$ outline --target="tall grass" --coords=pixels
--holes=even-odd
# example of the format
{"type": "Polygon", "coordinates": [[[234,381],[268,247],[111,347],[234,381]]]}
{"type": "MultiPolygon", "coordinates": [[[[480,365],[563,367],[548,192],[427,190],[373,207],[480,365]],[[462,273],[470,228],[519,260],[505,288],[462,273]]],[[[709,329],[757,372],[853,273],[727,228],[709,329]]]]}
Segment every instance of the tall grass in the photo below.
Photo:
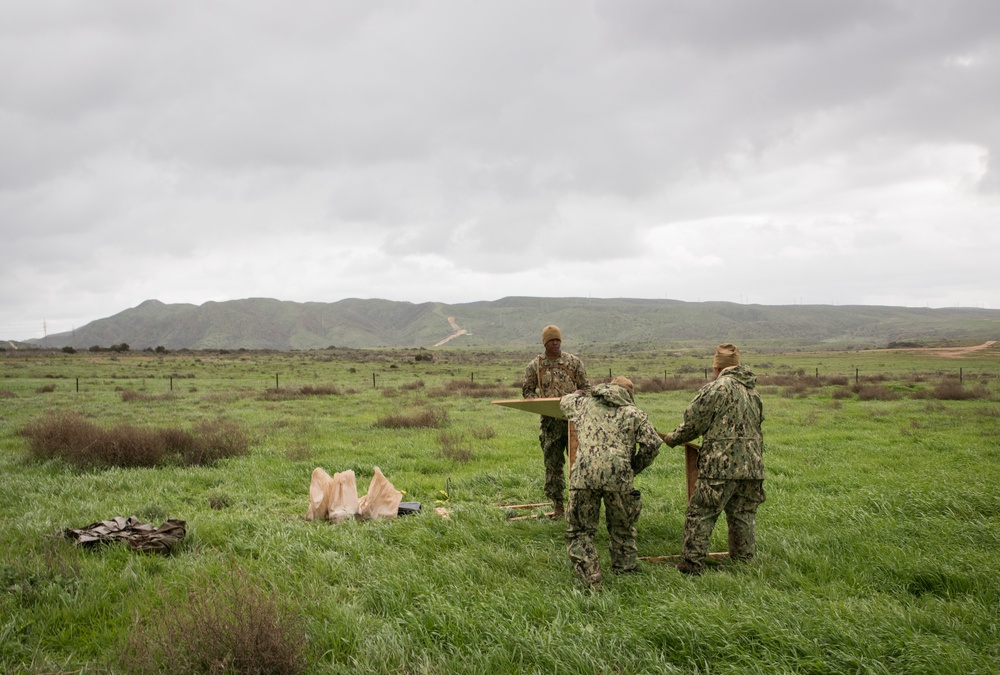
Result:
{"type": "MultiPolygon", "coordinates": [[[[789,379],[764,382],[767,496],[758,516],[758,558],[750,565],[722,565],[694,580],[663,564],[641,564],[639,575],[606,576],[604,591],[596,596],[577,590],[565,551],[563,522],[539,518],[511,521],[502,505],[544,501],[537,418],[465,393],[454,360],[475,358],[475,378],[510,399],[529,355],[464,355],[443,349],[430,361],[407,363],[386,351],[346,362],[323,353],[234,354],[0,356],[4,392],[0,447],[0,672],[178,672],[457,673],[987,673],[1000,657],[995,608],[1000,605],[1000,460],[997,358],[966,361],[963,389],[986,393],[964,401],[933,395],[955,362],[903,356],[768,354],[773,372],[789,379]],[[200,431],[202,424],[231,419],[253,440],[245,453],[190,467],[178,460],[126,468],[116,463],[80,466],[32,451],[32,438],[18,433],[37,420],[76,419],[70,438],[111,429],[200,431]],[[331,471],[354,470],[363,487],[377,465],[395,486],[423,505],[420,513],[382,522],[305,522],[309,477],[316,465],[331,471]],[[189,523],[185,543],[169,557],[139,555],[117,546],[86,552],[57,537],[60,530],[133,513],[148,521],[179,517],[189,523]],[[884,377],[857,378],[850,366],[864,357],[882,365],[884,377]],[[863,399],[854,386],[881,386],[899,397],[863,399]],[[264,396],[278,371],[290,396],[264,396]],[[170,373],[186,373],[185,388],[168,398],[170,373]],[[63,380],[53,392],[36,391],[50,375],[63,380]],[[310,387],[331,387],[330,395],[303,394],[310,387]],[[148,394],[123,401],[124,389],[148,394]]],[[[682,452],[664,447],[655,463],[636,480],[645,502],[638,525],[640,557],[679,553],[685,504],[682,452]]],[[[635,398],[661,432],[674,427],[703,378],[692,376],[680,387],[639,389],[635,398]]],[[[671,368],[676,357],[620,350],[583,356],[591,373],[628,372],[637,383],[671,368]]],[[[726,548],[725,523],[713,533],[712,550],[726,548]]],[[[596,538],[603,565],[609,564],[604,527],[596,538]]]]}

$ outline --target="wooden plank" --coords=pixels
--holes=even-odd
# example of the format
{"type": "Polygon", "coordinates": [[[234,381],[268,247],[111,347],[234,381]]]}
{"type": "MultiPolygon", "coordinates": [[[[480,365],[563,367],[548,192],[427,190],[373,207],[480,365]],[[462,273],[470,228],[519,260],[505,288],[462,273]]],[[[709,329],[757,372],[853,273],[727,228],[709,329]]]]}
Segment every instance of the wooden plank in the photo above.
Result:
{"type": "MultiPolygon", "coordinates": [[[[560,397],[545,398],[498,400],[492,402],[493,404],[560,419],[567,419],[559,406],[560,397]]],[[[568,460],[569,472],[571,473],[578,446],[577,436],[574,423],[570,422],[568,437],[568,460]]]]}
{"type": "Polygon", "coordinates": [[[698,454],[701,447],[692,443],[685,443],[686,486],[687,490],[687,500],[689,503],[693,493],[698,474],[698,454]]]}
{"type": "Polygon", "coordinates": [[[551,398],[517,399],[491,401],[494,405],[498,405],[528,412],[540,415],[562,419],[567,419],[559,406],[560,397],[553,397],[551,398]]]}

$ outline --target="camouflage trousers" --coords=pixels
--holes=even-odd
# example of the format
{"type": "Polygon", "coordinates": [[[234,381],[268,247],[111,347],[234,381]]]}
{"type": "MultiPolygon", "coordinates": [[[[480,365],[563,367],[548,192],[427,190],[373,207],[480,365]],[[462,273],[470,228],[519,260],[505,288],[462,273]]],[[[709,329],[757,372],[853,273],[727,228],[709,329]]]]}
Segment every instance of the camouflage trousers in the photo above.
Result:
{"type": "Polygon", "coordinates": [[[568,421],[556,418],[541,416],[539,439],[542,451],[545,470],[544,493],[553,504],[560,505],[564,504],[564,493],[566,488],[565,469],[566,455],[568,447],[568,421]]]}
{"type": "Polygon", "coordinates": [[[568,508],[566,512],[567,528],[566,537],[568,554],[575,571],[584,583],[591,584],[599,583],[602,578],[597,551],[593,539],[599,523],[601,502],[604,501],[607,530],[609,534],[612,571],[618,573],[634,571],[637,567],[636,524],[642,508],[641,495],[637,489],[627,492],[587,489],[571,489],[568,508]]]}
{"type": "Polygon", "coordinates": [[[726,515],[730,560],[750,561],[755,553],[755,524],[757,507],[766,499],[761,480],[714,480],[698,479],[687,509],[684,530],[682,552],[683,559],[695,570],[702,570],[708,549],[710,537],[719,516],[724,510],[726,515]]]}

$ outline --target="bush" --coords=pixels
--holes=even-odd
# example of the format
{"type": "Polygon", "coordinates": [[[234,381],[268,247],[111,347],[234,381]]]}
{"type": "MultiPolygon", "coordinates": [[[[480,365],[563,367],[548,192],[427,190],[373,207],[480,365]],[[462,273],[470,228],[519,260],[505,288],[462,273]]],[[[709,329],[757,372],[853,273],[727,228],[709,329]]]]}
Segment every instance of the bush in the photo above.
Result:
{"type": "Polygon", "coordinates": [[[697,390],[706,382],[696,378],[682,378],[675,376],[667,378],[663,377],[635,378],[633,381],[636,393],[655,393],[671,391],[697,390]]]}
{"type": "Polygon", "coordinates": [[[899,400],[901,395],[885,386],[877,384],[869,385],[856,385],[853,390],[861,401],[870,401],[874,400],[885,401],[899,400]]]}
{"type": "Polygon", "coordinates": [[[488,384],[478,383],[471,380],[451,380],[441,387],[427,391],[427,395],[431,397],[442,397],[454,395],[482,398],[501,398],[509,395],[509,390],[500,383],[488,384]]]}
{"type": "Polygon", "coordinates": [[[442,428],[448,423],[448,412],[444,409],[435,409],[431,408],[408,414],[392,414],[377,419],[376,426],[386,428],[442,428]]]}
{"type": "Polygon", "coordinates": [[[237,423],[221,421],[201,423],[194,433],[179,429],[144,429],[122,424],[111,428],[103,428],[86,420],[74,413],[54,413],[39,418],[22,429],[19,434],[28,439],[29,453],[41,460],[60,458],[77,467],[152,467],[174,461],[186,465],[210,465],[221,458],[247,454],[250,443],[248,436],[237,423]]]}
{"type": "Polygon", "coordinates": [[[161,394],[150,394],[127,389],[121,391],[121,398],[123,402],[128,402],[141,401],[145,402],[156,401],[164,401],[174,399],[174,394],[170,392],[166,392],[161,394]]]}
{"type": "Polygon", "coordinates": [[[278,605],[276,593],[269,594],[239,566],[231,564],[227,577],[220,582],[203,575],[198,577],[181,605],[176,607],[166,596],[161,600],[165,610],[144,619],[137,619],[119,656],[118,667],[122,672],[143,674],[162,672],[257,674],[295,674],[306,672],[304,623],[302,619],[278,605]]]}
{"type": "Polygon", "coordinates": [[[338,387],[334,385],[312,386],[306,385],[301,388],[300,391],[304,396],[340,396],[341,392],[338,387]]]}
{"type": "Polygon", "coordinates": [[[956,379],[945,379],[938,383],[930,393],[930,397],[939,400],[958,400],[989,399],[990,395],[989,391],[985,386],[980,386],[970,389],[966,389],[960,381],[956,379]]]}
{"type": "Polygon", "coordinates": [[[465,463],[475,459],[471,449],[468,445],[463,434],[459,433],[451,434],[447,432],[442,432],[439,436],[439,441],[441,445],[441,453],[444,458],[461,463],[465,463]]]}

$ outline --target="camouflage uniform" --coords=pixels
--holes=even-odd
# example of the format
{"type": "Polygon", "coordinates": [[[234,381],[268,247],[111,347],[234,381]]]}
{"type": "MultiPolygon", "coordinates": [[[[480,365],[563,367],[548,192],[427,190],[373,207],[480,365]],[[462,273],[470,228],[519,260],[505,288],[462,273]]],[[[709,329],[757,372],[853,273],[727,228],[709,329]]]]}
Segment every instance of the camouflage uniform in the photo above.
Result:
{"type": "Polygon", "coordinates": [[[762,424],[764,417],[761,397],[755,388],[756,376],[744,364],[723,369],[716,379],[703,387],[685,411],[683,423],[664,437],[669,446],[686,443],[702,435],[703,441],[698,460],[698,478],[686,512],[682,555],[691,571],[700,572],[703,568],[711,533],[719,515],[725,510],[729,536],[730,559],[749,561],[755,553],[755,519],[758,506],[765,501],[762,424]]]}
{"type": "Polygon", "coordinates": [[[599,522],[600,506],[604,501],[613,572],[617,573],[635,571],[637,553],[635,524],[641,511],[641,495],[633,486],[633,477],[650,465],[657,455],[662,441],[648,420],[647,415],[634,405],[631,394],[623,387],[613,384],[599,384],[588,394],[571,394],[563,397],[560,403],[561,409],[576,426],[578,446],[574,464],[571,469],[569,506],[567,512],[567,550],[575,571],[586,584],[600,583],[602,576],[593,539],[599,522]]]}
{"type": "MultiPolygon", "coordinates": [[[[529,363],[524,374],[522,392],[524,399],[560,397],[578,390],[589,390],[590,386],[583,363],[579,358],[564,351],[557,360],[540,355],[529,363]]],[[[557,508],[563,504],[565,487],[564,465],[568,444],[568,424],[566,420],[541,416],[539,439],[545,468],[544,492],[557,508]]]]}

